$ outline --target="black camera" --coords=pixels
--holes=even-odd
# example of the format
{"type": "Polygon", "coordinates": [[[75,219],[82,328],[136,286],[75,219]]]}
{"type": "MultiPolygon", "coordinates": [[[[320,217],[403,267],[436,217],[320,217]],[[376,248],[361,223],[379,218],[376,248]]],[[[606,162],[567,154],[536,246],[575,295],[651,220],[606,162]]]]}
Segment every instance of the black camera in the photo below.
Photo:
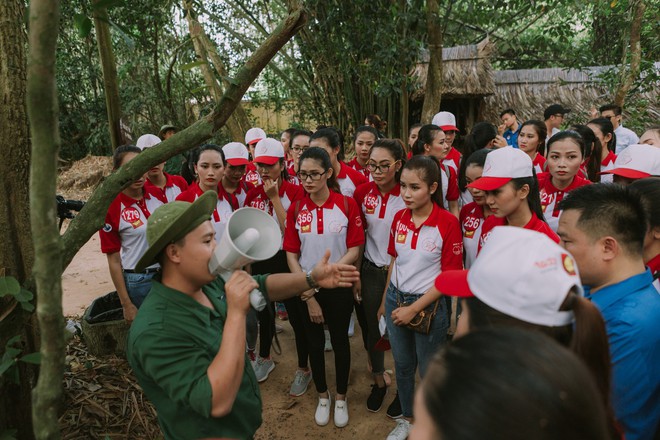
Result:
{"type": "Polygon", "coordinates": [[[60,229],[62,224],[65,219],[73,219],[75,216],[72,211],[78,212],[84,208],[85,202],[77,200],[68,200],[60,195],[56,195],[57,210],[57,214],[60,219],[60,229]]]}

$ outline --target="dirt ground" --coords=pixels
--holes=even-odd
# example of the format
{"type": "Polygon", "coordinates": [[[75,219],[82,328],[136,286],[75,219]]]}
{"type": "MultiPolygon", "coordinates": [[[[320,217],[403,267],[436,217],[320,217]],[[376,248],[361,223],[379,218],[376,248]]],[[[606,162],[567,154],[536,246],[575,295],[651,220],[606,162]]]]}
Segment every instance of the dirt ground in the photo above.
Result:
{"type": "MultiPolygon", "coordinates": [[[[377,413],[369,413],[366,408],[366,400],[370,390],[371,379],[367,369],[367,356],[361,345],[360,329],[356,322],[356,334],[351,338],[352,358],[352,365],[348,399],[350,421],[348,426],[340,429],[335,427],[332,421],[325,427],[318,427],[313,420],[317,401],[316,394],[312,384],[305,395],[295,398],[289,397],[288,392],[297,361],[292,328],[287,322],[278,320],[277,323],[283,326],[284,331],[278,335],[282,346],[282,355],[272,354],[277,366],[266,382],[260,385],[264,402],[263,409],[264,422],[256,437],[261,440],[290,440],[313,439],[328,437],[336,440],[347,439],[383,439],[396,424],[385,416],[386,405],[394,398],[393,386],[387,396],[384,407],[377,413]]],[[[97,297],[114,290],[108,271],[106,259],[100,250],[98,232],[90,240],[78,253],[63,275],[64,311],[66,316],[82,315],[86,307],[97,297]]],[[[327,371],[329,384],[334,384],[334,357],[331,352],[326,354],[327,371]]],[[[393,365],[390,351],[386,355],[386,366],[391,369],[393,365]]],[[[330,391],[334,392],[335,387],[330,385],[330,391]]]]}

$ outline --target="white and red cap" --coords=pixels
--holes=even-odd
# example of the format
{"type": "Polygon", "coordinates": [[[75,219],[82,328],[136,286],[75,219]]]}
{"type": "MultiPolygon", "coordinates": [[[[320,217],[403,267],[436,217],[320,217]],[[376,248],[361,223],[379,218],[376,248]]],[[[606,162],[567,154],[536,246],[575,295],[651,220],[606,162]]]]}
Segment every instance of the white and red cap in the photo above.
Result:
{"type": "Polygon", "coordinates": [[[263,129],[256,127],[254,127],[249,129],[246,133],[245,138],[245,143],[248,145],[254,144],[261,140],[266,138],[267,136],[263,129]]]}
{"type": "Polygon", "coordinates": [[[499,188],[515,178],[533,177],[533,163],[530,157],[526,153],[519,149],[508,146],[493,151],[486,156],[482,176],[467,186],[485,191],[491,191],[499,188]]]}
{"type": "Polygon", "coordinates": [[[614,163],[614,168],[610,170],[601,172],[601,174],[613,174],[632,179],[639,179],[654,176],[660,176],[660,149],[651,145],[643,144],[633,144],[624,149],[617,157],[614,163]]]}
{"type": "Polygon", "coordinates": [[[249,164],[249,153],[246,146],[239,142],[230,142],[222,147],[226,162],[233,166],[240,166],[249,164]]]}
{"type": "Polygon", "coordinates": [[[256,145],[254,155],[254,162],[270,165],[277,163],[280,159],[284,158],[284,149],[282,144],[279,140],[271,138],[266,138],[259,141],[256,145]]]}
{"type": "Polygon", "coordinates": [[[563,248],[542,233],[514,226],[500,226],[495,228],[472,266],[469,270],[454,270],[442,272],[435,280],[435,287],[445,295],[461,297],[475,297],[495,310],[525,322],[540,325],[554,327],[568,325],[574,320],[573,312],[560,310],[570,290],[574,288],[580,296],[584,294],[576,263],[573,257],[563,248]]]}
{"type": "Polygon", "coordinates": [[[432,124],[440,127],[444,131],[459,131],[456,125],[456,120],[455,115],[449,112],[443,111],[435,114],[432,120],[432,124]]]}
{"type": "Polygon", "coordinates": [[[156,145],[160,143],[161,139],[157,136],[152,134],[144,134],[138,138],[136,142],[136,146],[142,150],[156,145]]]}

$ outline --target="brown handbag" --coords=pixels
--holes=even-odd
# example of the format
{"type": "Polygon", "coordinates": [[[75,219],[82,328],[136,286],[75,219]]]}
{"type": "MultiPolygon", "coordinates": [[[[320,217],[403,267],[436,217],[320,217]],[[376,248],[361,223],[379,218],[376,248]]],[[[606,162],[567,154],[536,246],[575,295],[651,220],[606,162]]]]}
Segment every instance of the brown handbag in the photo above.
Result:
{"type": "MultiPolygon", "coordinates": [[[[403,326],[418,333],[428,335],[430,332],[431,326],[437,312],[439,300],[437,300],[416,314],[410,322],[403,326]]],[[[403,307],[408,306],[414,302],[404,303],[397,301],[399,307],[403,307]]]]}

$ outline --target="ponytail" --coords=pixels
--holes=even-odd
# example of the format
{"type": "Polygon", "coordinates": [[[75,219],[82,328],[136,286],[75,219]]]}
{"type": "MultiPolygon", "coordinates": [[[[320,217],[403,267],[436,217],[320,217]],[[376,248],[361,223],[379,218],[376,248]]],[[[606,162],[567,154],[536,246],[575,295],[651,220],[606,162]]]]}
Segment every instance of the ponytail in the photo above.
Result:
{"type": "Polygon", "coordinates": [[[514,178],[511,180],[516,190],[520,190],[525,184],[529,186],[529,193],[526,199],[531,212],[535,214],[541,221],[546,222],[542,208],[540,197],[540,192],[536,172],[533,167],[532,169],[533,177],[514,178]]]}

